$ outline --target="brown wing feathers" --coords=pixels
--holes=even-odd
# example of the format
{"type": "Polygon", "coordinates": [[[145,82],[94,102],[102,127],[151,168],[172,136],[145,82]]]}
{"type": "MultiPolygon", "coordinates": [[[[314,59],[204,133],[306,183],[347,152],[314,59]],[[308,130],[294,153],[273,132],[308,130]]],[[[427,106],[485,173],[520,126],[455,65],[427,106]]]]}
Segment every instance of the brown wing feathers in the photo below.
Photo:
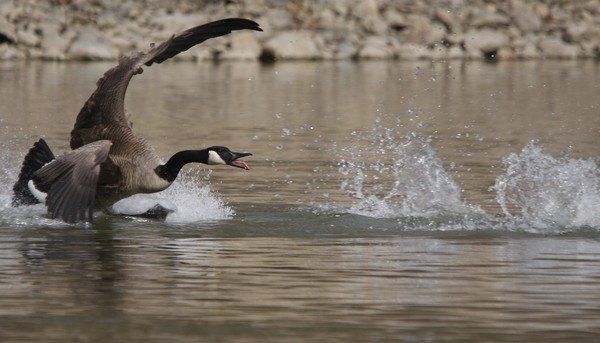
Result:
{"type": "Polygon", "coordinates": [[[48,189],[46,203],[48,211],[52,218],[60,218],[70,223],[80,220],[92,220],[97,182],[100,170],[100,164],[106,160],[111,145],[110,141],[103,140],[94,142],[61,156],[34,173],[31,177],[38,189],[48,189]]]}
{"type": "Polygon", "coordinates": [[[130,56],[121,58],[118,65],[106,72],[97,82],[97,88],[80,111],[71,134],[71,148],[74,149],[90,142],[84,131],[95,126],[116,126],[129,127],[130,122],[125,114],[124,103],[125,94],[130,80],[133,76],[142,72],[141,68],[143,65],[150,66],[154,63],[160,63],[188,49],[209,39],[229,34],[233,31],[246,29],[258,31],[262,31],[258,23],[251,20],[239,18],[229,18],[220,20],[194,27],[172,37],[161,44],[153,46],[149,51],[135,53],[130,56]]]}

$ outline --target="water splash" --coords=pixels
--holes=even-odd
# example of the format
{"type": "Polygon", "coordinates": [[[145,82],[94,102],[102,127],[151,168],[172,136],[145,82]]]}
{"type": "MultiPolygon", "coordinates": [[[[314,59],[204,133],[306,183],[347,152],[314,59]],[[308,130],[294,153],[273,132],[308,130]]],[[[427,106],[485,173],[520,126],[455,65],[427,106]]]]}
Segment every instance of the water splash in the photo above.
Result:
{"type": "MultiPolygon", "coordinates": [[[[18,166],[14,168],[4,168],[0,169],[0,223],[15,227],[43,226],[44,227],[62,227],[66,225],[64,222],[46,217],[47,209],[43,204],[39,204],[31,206],[12,207],[12,188],[14,183],[17,179],[19,172],[17,168],[20,167],[23,154],[5,154],[0,156],[0,163],[4,166],[18,166]]],[[[2,147],[4,151],[14,151],[13,141],[4,142],[2,147]]]]}
{"type": "Polygon", "coordinates": [[[168,215],[166,221],[172,223],[186,223],[211,221],[228,219],[232,218],[235,214],[234,210],[228,206],[217,196],[211,192],[210,186],[199,182],[198,177],[189,172],[182,172],[176,181],[167,189],[159,193],[147,194],[138,194],[120,201],[113,205],[112,211],[121,214],[138,214],[143,213],[157,204],[175,211],[168,215]]]}
{"type": "Polygon", "coordinates": [[[537,141],[530,141],[523,149],[520,154],[511,154],[502,161],[507,171],[497,178],[495,184],[491,189],[496,192],[496,198],[507,218],[520,218],[530,226],[538,228],[557,228],[596,227],[600,226],[600,176],[597,165],[592,159],[573,159],[567,155],[557,158],[545,153],[537,141]],[[513,214],[514,209],[521,214],[513,214]]]}
{"type": "Polygon", "coordinates": [[[422,137],[417,133],[403,134],[400,116],[395,116],[393,125],[386,125],[382,118],[378,118],[374,129],[366,134],[354,133],[358,140],[358,144],[343,148],[340,154],[343,158],[339,162],[339,170],[343,177],[341,188],[356,200],[349,209],[350,213],[383,218],[406,216],[431,216],[445,214],[481,213],[481,210],[477,207],[466,204],[460,198],[461,189],[443,167],[442,161],[430,144],[430,139],[422,137]]]}

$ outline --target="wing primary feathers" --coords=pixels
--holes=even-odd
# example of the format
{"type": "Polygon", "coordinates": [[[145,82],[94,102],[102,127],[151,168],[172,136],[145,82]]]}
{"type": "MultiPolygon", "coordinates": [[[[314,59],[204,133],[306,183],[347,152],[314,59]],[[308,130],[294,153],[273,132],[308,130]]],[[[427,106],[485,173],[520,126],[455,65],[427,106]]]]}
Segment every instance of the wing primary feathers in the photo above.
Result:
{"type": "Polygon", "coordinates": [[[36,185],[44,185],[49,188],[46,203],[51,218],[60,218],[68,223],[87,220],[91,221],[93,212],[98,178],[100,171],[100,164],[106,161],[112,143],[106,139],[85,145],[64,155],[58,157],[52,162],[34,173],[32,179],[36,185]]]}
{"type": "Polygon", "coordinates": [[[162,48],[161,51],[156,53],[152,56],[152,50],[147,54],[151,56],[144,64],[149,67],[154,63],[159,64],[168,59],[186,50],[209,39],[229,34],[233,31],[248,29],[246,30],[262,31],[258,23],[251,20],[240,18],[228,18],[197,26],[187,30],[165,42],[155,49],[162,48]]]}
{"type": "Polygon", "coordinates": [[[108,71],[98,80],[96,89],[79,112],[73,129],[71,133],[71,148],[76,149],[97,139],[106,139],[106,137],[98,137],[93,128],[119,127],[131,129],[130,122],[125,112],[124,105],[125,94],[130,81],[133,76],[142,73],[142,67],[160,63],[209,39],[225,35],[237,30],[245,30],[262,31],[258,23],[251,20],[240,18],[228,18],[193,27],[177,35],[173,35],[167,40],[159,44],[153,45],[147,52],[139,52],[120,58],[119,63],[108,71]]]}

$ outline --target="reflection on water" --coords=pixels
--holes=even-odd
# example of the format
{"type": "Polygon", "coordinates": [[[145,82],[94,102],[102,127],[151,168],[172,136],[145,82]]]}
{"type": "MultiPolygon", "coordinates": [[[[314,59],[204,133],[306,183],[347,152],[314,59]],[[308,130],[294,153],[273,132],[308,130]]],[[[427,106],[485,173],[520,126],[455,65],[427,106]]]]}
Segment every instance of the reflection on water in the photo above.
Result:
{"type": "Polygon", "coordinates": [[[28,232],[19,241],[3,242],[14,233],[2,234],[3,269],[11,273],[2,277],[4,283],[20,287],[6,287],[0,295],[5,338],[17,337],[27,339],[38,337],[41,330],[49,340],[59,340],[67,336],[85,339],[111,338],[121,340],[148,337],[149,331],[153,339],[187,340],[195,336],[228,340],[272,341],[313,339],[354,341],[389,340],[398,337],[444,338],[465,339],[476,337],[497,341],[548,338],[553,341],[597,336],[599,255],[597,243],[565,238],[536,240],[532,238],[452,237],[288,238],[284,237],[220,238],[192,231],[175,233],[112,226],[94,231],[28,232]],[[24,329],[33,322],[38,332],[24,329]]]}
{"type": "Polygon", "coordinates": [[[139,197],[122,206],[136,207],[161,202],[177,207],[177,213],[164,223],[98,215],[94,224],[69,226],[44,217],[44,206],[10,209],[10,189],[24,153],[38,136],[44,136],[57,153],[66,150],[75,115],[94,88],[95,81],[112,64],[0,62],[0,133],[3,151],[0,178],[0,340],[5,341],[64,341],[77,336],[78,340],[233,341],[391,341],[395,340],[514,341],[595,341],[598,334],[600,269],[600,178],[597,165],[599,128],[598,103],[600,68],[593,62],[531,62],[511,63],[402,63],[396,62],[284,63],[265,66],[253,63],[170,63],[150,68],[133,79],[126,103],[137,133],[147,138],[165,158],[178,150],[218,144],[255,153],[248,161],[252,170],[193,167],[171,189],[156,195],[139,197]]]}

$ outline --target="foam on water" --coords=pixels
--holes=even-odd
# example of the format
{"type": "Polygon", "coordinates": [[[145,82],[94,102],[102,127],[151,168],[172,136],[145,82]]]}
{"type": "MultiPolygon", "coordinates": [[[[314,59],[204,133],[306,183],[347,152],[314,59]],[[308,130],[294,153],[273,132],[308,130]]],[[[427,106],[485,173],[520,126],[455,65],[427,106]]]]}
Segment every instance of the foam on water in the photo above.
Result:
{"type": "Polygon", "coordinates": [[[200,182],[198,177],[189,172],[182,172],[176,181],[167,189],[161,192],[150,194],[138,194],[115,203],[111,211],[122,214],[138,214],[143,213],[157,204],[175,211],[168,215],[166,221],[172,223],[187,223],[228,219],[232,218],[235,213],[233,209],[225,204],[222,199],[212,193],[209,186],[200,182]]]}
{"type": "MultiPolygon", "coordinates": [[[[18,175],[18,171],[10,168],[5,168],[0,171],[0,223],[18,226],[42,226],[49,227],[66,225],[61,221],[49,219],[45,216],[46,212],[46,207],[42,204],[31,206],[24,206],[16,208],[12,207],[12,187],[18,175]]],[[[13,165],[13,156],[6,154],[1,157],[0,163],[4,165],[13,165]]]]}
{"type": "Polygon", "coordinates": [[[596,162],[591,159],[575,159],[568,156],[554,157],[544,152],[542,147],[535,141],[530,141],[519,154],[512,153],[502,161],[507,171],[497,178],[492,190],[496,192],[496,197],[505,215],[509,218],[519,218],[529,226],[540,229],[591,227],[600,227],[600,174],[596,162]],[[518,213],[512,213],[511,208],[516,208],[518,213]]]}

